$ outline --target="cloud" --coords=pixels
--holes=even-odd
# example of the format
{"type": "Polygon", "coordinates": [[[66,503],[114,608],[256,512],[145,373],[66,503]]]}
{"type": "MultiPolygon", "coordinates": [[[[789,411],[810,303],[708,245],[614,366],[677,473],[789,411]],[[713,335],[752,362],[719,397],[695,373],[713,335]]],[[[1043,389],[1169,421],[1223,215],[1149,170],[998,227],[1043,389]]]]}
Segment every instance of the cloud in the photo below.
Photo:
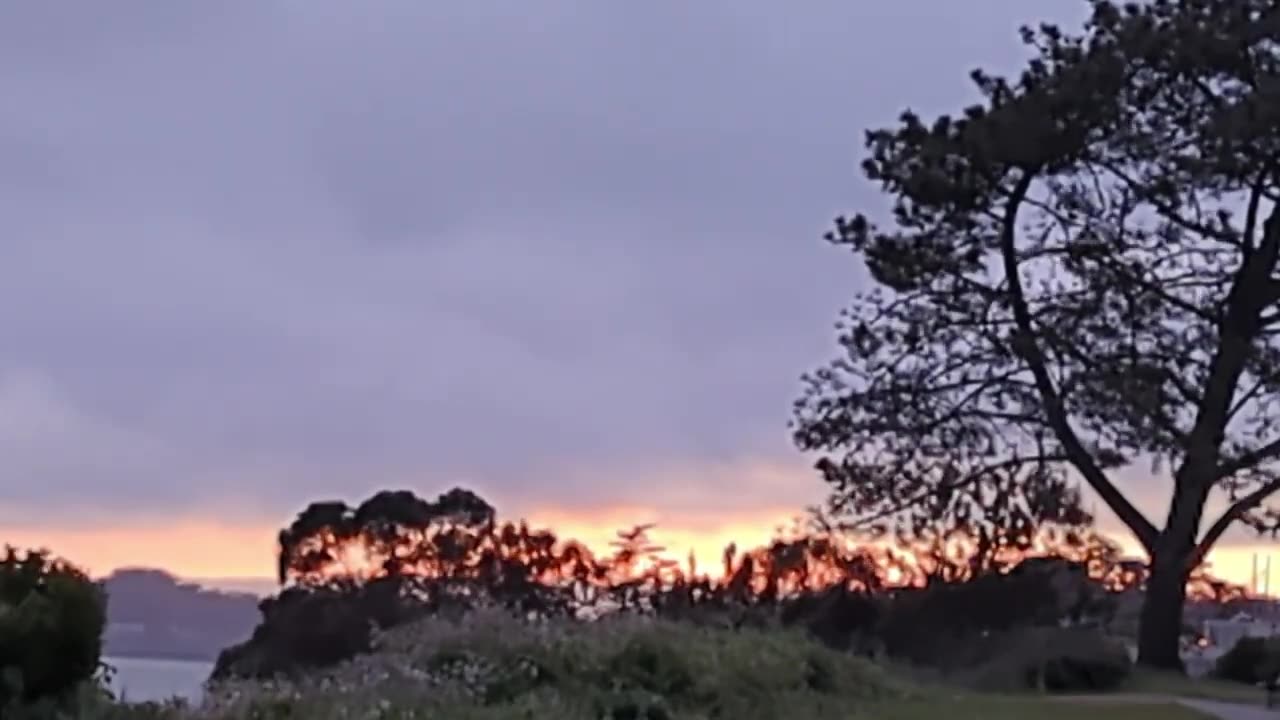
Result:
{"type": "Polygon", "coordinates": [[[825,360],[833,349],[830,322],[860,282],[855,262],[818,240],[833,215],[882,202],[855,172],[862,129],[891,120],[902,108],[951,109],[973,97],[962,73],[976,64],[1010,67],[1021,55],[1014,31],[1028,11],[1010,0],[954,8],[931,2],[819,2],[796,14],[759,2],[601,4],[554,0],[532,12],[509,5],[252,0],[186,5],[129,0],[101,9],[21,2],[0,6],[0,83],[7,91],[0,125],[0,434],[0,512],[7,522],[81,523],[178,517],[272,524],[318,496],[358,499],[379,486],[408,486],[427,494],[461,482],[516,508],[638,506],[676,515],[699,505],[757,514],[809,502],[822,488],[788,444],[785,425],[801,372],[825,360]]]}

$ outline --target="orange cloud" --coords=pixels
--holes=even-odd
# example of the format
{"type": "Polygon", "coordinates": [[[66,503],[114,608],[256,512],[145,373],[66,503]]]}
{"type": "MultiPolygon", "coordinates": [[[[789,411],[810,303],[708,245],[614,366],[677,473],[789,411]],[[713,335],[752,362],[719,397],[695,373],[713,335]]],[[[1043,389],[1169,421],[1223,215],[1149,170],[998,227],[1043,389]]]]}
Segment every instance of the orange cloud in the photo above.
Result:
{"type": "Polygon", "coordinates": [[[105,575],[119,568],[140,566],[162,568],[182,577],[271,577],[274,573],[274,548],[277,529],[259,526],[244,526],[197,520],[187,520],[176,523],[120,527],[47,528],[23,527],[5,532],[0,541],[26,548],[44,548],[79,565],[95,576],[105,575]]]}

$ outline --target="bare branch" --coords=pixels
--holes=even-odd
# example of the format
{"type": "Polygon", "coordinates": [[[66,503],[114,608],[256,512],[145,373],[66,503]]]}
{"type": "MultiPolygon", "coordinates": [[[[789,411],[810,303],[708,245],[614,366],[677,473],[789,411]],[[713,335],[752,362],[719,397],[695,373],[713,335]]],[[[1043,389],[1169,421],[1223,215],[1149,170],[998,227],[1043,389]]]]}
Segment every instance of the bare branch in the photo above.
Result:
{"type": "Polygon", "coordinates": [[[1228,507],[1201,538],[1190,558],[1188,568],[1194,568],[1203,563],[1209,552],[1225,533],[1231,525],[1249,511],[1257,507],[1270,496],[1280,490],[1280,478],[1276,478],[1237,500],[1228,507]]]}

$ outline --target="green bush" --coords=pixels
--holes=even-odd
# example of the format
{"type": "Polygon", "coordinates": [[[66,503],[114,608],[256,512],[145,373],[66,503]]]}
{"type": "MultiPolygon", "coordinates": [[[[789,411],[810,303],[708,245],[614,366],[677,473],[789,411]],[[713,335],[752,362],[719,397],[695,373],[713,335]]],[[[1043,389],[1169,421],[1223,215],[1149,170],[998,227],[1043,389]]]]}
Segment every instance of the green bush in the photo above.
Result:
{"type": "Polygon", "coordinates": [[[1280,670],[1280,642],[1272,638],[1243,637],[1229,650],[1217,659],[1212,673],[1214,677],[1227,681],[1251,684],[1263,682],[1275,677],[1280,670]]]}
{"type": "Polygon", "coordinates": [[[0,708],[68,697],[83,685],[92,681],[100,665],[102,635],[106,623],[105,596],[100,587],[79,569],[44,552],[21,552],[7,546],[0,560],[0,708]]]}
{"type": "Polygon", "coordinates": [[[231,679],[214,683],[198,718],[303,717],[313,720],[355,716],[407,719],[410,707],[420,718],[445,717],[456,720],[554,717],[564,720],[726,718],[849,718],[873,704],[917,693],[867,660],[828,648],[800,631],[722,628],[636,617],[616,617],[593,622],[553,621],[528,624],[501,612],[485,610],[457,622],[434,617],[379,633],[375,650],[335,667],[274,681],[231,679]]]}

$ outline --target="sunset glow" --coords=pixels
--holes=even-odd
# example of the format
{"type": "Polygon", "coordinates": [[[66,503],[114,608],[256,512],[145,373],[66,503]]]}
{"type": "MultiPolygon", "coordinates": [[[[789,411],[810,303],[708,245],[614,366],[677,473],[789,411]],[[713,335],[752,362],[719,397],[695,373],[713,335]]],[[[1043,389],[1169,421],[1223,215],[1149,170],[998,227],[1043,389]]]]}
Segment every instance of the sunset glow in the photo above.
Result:
{"type": "MultiPolygon", "coordinates": [[[[21,547],[44,547],[79,564],[99,577],[122,567],[153,567],[165,569],[182,578],[261,580],[264,586],[274,580],[276,527],[228,524],[210,521],[188,520],[171,524],[154,524],[135,527],[23,528],[7,534],[7,541],[21,547]]],[[[718,576],[724,548],[734,542],[740,550],[762,546],[775,536],[777,529],[788,527],[795,514],[780,511],[747,515],[727,521],[683,517],[685,526],[661,524],[662,514],[640,508],[617,506],[582,516],[547,510],[530,512],[530,525],[551,528],[563,539],[577,539],[598,555],[608,555],[617,532],[647,520],[660,523],[650,533],[652,541],[666,549],[660,554],[686,568],[690,552],[696,557],[698,572],[718,576]]],[[[1274,544],[1224,545],[1210,555],[1210,573],[1218,578],[1247,586],[1252,578],[1254,553],[1263,557],[1275,551],[1274,544]]],[[[1136,544],[1126,536],[1112,535],[1126,554],[1136,554],[1136,544]]],[[[1273,594],[1280,592],[1280,562],[1273,563],[1273,594]]]]}

